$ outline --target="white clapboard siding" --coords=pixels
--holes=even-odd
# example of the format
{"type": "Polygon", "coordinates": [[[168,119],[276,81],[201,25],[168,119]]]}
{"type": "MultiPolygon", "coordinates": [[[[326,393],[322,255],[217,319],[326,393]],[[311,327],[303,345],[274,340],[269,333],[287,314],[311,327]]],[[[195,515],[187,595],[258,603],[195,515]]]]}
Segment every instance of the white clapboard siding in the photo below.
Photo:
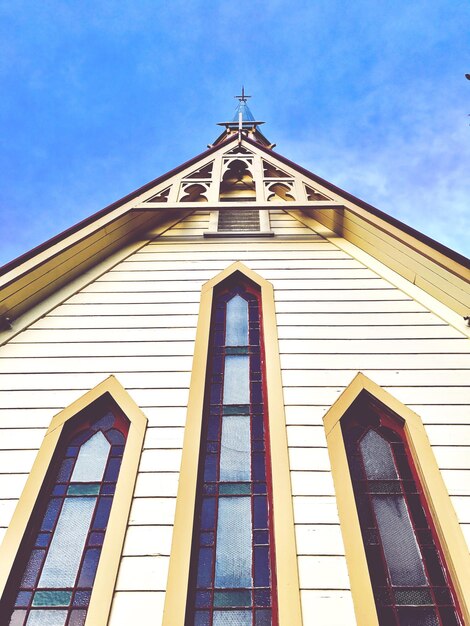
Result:
{"type": "Polygon", "coordinates": [[[185,229],[175,229],[169,230],[164,233],[162,233],[161,237],[166,238],[178,237],[199,236],[203,235],[204,231],[208,229],[204,228],[187,228],[185,229]]]}
{"type": "MultiPolygon", "coordinates": [[[[409,405],[410,408],[419,415],[425,425],[445,423],[449,425],[458,424],[470,424],[470,416],[468,406],[456,405],[409,405]]],[[[323,418],[325,414],[330,407],[329,405],[310,406],[289,405],[285,406],[286,420],[287,425],[296,425],[323,424],[323,418]]]]}
{"type": "MultiPolygon", "coordinates": [[[[171,292],[171,293],[155,290],[152,283],[140,283],[137,285],[131,284],[133,288],[128,288],[128,282],[117,285],[119,289],[111,290],[105,288],[101,291],[84,291],[77,294],[68,300],[68,304],[131,304],[178,303],[199,303],[201,295],[197,292],[171,292]]],[[[106,287],[110,286],[106,283],[106,287]]]]}
{"type": "Polygon", "coordinates": [[[65,344],[80,343],[139,342],[184,341],[195,341],[195,327],[173,327],[168,320],[168,327],[147,329],[147,328],[130,329],[126,328],[110,329],[75,329],[72,335],[68,329],[32,329],[21,333],[12,340],[10,344],[29,344],[33,343],[40,344],[61,343],[65,344]]]}
{"type": "MultiPolygon", "coordinates": [[[[470,469],[457,470],[454,469],[450,470],[442,470],[442,475],[450,495],[455,496],[470,496],[470,469]]],[[[453,430],[455,427],[448,430],[453,430]]],[[[468,429],[470,426],[467,426],[468,429]]]]}
{"type": "Polygon", "coordinates": [[[461,523],[461,527],[468,546],[470,550],[470,524],[461,523]]]}
{"type": "MultiPolygon", "coordinates": [[[[366,290],[360,289],[346,289],[337,291],[329,289],[317,289],[313,294],[309,291],[301,290],[293,288],[289,290],[276,289],[276,302],[281,302],[292,301],[296,302],[301,301],[308,301],[312,302],[325,301],[330,303],[330,310],[334,311],[338,302],[345,302],[358,301],[362,302],[369,301],[392,301],[396,302],[411,301],[406,295],[396,289],[382,288],[366,290]]],[[[294,283],[291,287],[295,287],[294,283]]]]}
{"type": "MultiPolygon", "coordinates": [[[[419,305],[412,301],[342,301],[331,301],[317,300],[312,296],[310,301],[280,301],[276,303],[277,317],[280,324],[303,324],[347,325],[364,324],[368,325],[379,322],[383,325],[391,325],[403,323],[436,324],[436,317],[428,313],[419,305]],[[319,315],[313,319],[306,316],[319,315]]],[[[165,318],[172,315],[189,317],[197,315],[199,308],[199,301],[185,303],[172,303],[170,298],[168,302],[150,303],[101,303],[91,302],[86,304],[78,303],[68,303],[56,308],[51,317],[69,316],[100,317],[116,316],[130,318],[148,316],[161,316],[165,318]]],[[[169,319],[162,322],[155,320],[154,325],[168,325],[169,319]]],[[[101,327],[100,322],[96,321],[97,327],[101,327]]],[[[146,318],[140,321],[145,324],[146,318]]]]}
{"type": "MultiPolygon", "coordinates": [[[[364,374],[381,386],[388,387],[393,396],[392,388],[397,386],[402,387],[432,387],[436,386],[449,387],[464,387],[469,384],[470,370],[441,369],[425,370],[418,369],[396,370],[363,370],[364,374]]],[[[282,372],[283,387],[326,387],[335,386],[346,387],[352,380],[355,374],[348,370],[305,370],[287,369],[282,372]]]]}
{"type": "MultiPolygon", "coordinates": [[[[384,388],[405,404],[438,404],[444,400],[448,404],[453,404],[468,405],[470,402],[470,387],[394,387],[390,389],[384,388]]],[[[298,405],[332,404],[343,389],[340,387],[336,388],[332,387],[315,387],[311,388],[305,387],[289,387],[284,390],[284,400],[287,405],[293,404],[298,405]]]]}
{"type": "Polygon", "coordinates": [[[470,447],[465,445],[439,446],[435,445],[433,448],[436,459],[438,464],[441,469],[468,469],[470,465],[470,447]]]}
{"type": "Polygon", "coordinates": [[[312,590],[301,590],[301,595],[303,622],[305,626],[311,625],[319,623],[319,616],[321,616],[321,626],[339,626],[352,625],[356,624],[354,609],[351,593],[346,590],[312,590]]]}
{"type": "Polygon", "coordinates": [[[163,316],[168,317],[174,315],[197,315],[199,308],[198,301],[186,303],[183,302],[173,303],[171,297],[167,301],[160,303],[151,303],[137,304],[133,303],[125,304],[106,303],[102,304],[91,303],[89,304],[78,304],[67,303],[56,308],[53,313],[53,316],[116,316],[120,317],[150,315],[148,316],[163,316]]]}
{"type": "Polygon", "coordinates": [[[350,354],[426,354],[455,353],[468,354],[468,340],[457,338],[439,338],[437,339],[411,339],[399,340],[395,339],[369,340],[342,339],[334,340],[330,339],[322,340],[279,340],[280,353],[295,354],[333,354],[337,355],[350,354]]]}
{"type": "MultiPolygon", "coordinates": [[[[180,365],[182,371],[190,371],[192,362],[192,356],[173,356],[156,354],[152,356],[116,356],[102,355],[95,357],[55,357],[5,358],[0,360],[0,370],[19,373],[38,372],[53,372],[57,373],[68,372],[93,372],[112,373],[129,372],[176,371],[180,365]]],[[[102,379],[106,378],[103,374],[102,379]]]]}
{"type": "Polygon", "coordinates": [[[298,554],[316,556],[321,555],[340,556],[344,556],[344,549],[341,532],[339,524],[296,524],[295,530],[298,554]]]}
{"type": "Polygon", "coordinates": [[[291,319],[289,323],[295,324],[296,318],[300,324],[312,324],[315,320],[309,320],[305,316],[319,313],[328,314],[329,325],[346,325],[358,323],[372,324],[377,323],[392,325],[395,323],[395,317],[390,317],[398,314],[396,323],[400,324],[400,313],[405,323],[412,323],[413,319],[420,323],[419,319],[416,314],[421,313],[424,321],[426,316],[430,323],[434,323],[435,317],[430,315],[422,306],[412,300],[398,300],[384,301],[380,300],[352,301],[344,300],[334,301],[317,301],[313,292],[311,292],[311,299],[307,301],[282,301],[276,302],[276,312],[280,323],[284,316],[289,315],[291,319]]]}
{"type": "Polygon", "coordinates": [[[305,446],[305,447],[289,448],[290,466],[291,470],[320,470],[329,471],[331,467],[328,455],[326,448],[314,448],[305,446]]]}
{"type": "MultiPolygon", "coordinates": [[[[171,269],[164,270],[155,268],[143,270],[140,265],[135,268],[135,264],[128,264],[129,270],[124,270],[119,266],[102,277],[96,283],[111,282],[134,282],[138,283],[151,282],[165,283],[184,280],[207,281],[223,269],[223,263],[217,269],[203,269],[191,268],[179,270],[171,269]]],[[[380,279],[376,273],[365,267],[339,268],[334,267],[325,268],[317,267],[313,273],[310,268],[296,269],[295,281],[313,280],[342,279],[380,279]]],[[[270,268],[263,271],[266,278],[271,281],[282,280],[290,280],[291,270],[270,268]]]]}
{"type": "MultiPolygon", "coordinates": [[[[301,261],[305,261],[307,265],[300,264],[301,267],[309,267],[308,263],[315,261],[329,261],[351,259],[350,255],[340,250],[332,244],[317,240],[313,243],[309,243],[306,247],[303,242],[293,244],[277,243],[273,246],[268,246],[266,242],[261,245],[254,246],[240,245],[233,241],[227,246],[227,242],[214,248],[213,244],[205,240],[204,245],[194,244],[189,260],[187,244],[179,247],[174,243],[169,252],[165,241],[147,245],[127,260],[145,261],[172,262],[189,262],[188,268],[194,262],[221,260],[227,265],[237,260],[245,261],[251,266],[258,262],[269,262],[271,267],[285,267],[285,263],[276,265],[275,261],[281,260],[292,261],[296,264],[301,261]]],[[[329,263],[327,267],[335,266],[329,263]]],[[[259,267],[253,269],[263,269],[259,267]]]]}
{"type": "MultiPolygon", "coordinates": [[[[135,254],[118,265],[120,271],[152,271],[160,270],[185,271],[189,272],[193,270],[222,271],[227,265],[227,259],[212,259],[210,256],[204,259],[175,260],[174,258],[161,259],[158,251],[150,256],[145,252],[135,254]]],[[[343,257],[339,256],[331,259],[289,259],[289,266],[293,269],[300,270],[304,273],[308,271],[322,269],[362,269],[366,267],[360,262],[346,255],[343,257]]],[[[266,259],[251,259],[247,262],[251,268],[257,271],[286,271],[279,268],[278,260],[266,259]]],[[[94,283],[85,289],[93,289],[94,283]]],[[[237,260],[238,256],[234,253],[233,260],[237,260]]]]}
{"type": "Polygon", "coordinates": [[[344,556],[344,547],[339,523],[335,523],[329,524],[321,523],[319,524],[295,524],[295,531],[298,554],[315,556],[319,555],[344,556]]]}
{"type": "Polygon", "coordinates": [[[0,527],[7,528],[9,524],[18,501],[13,499],[5,500],[0,500],[0,527]]]}
{"type": "MultiPolygon", "coordinates": [[[[36,390],[28,391],[28,394],[21,391],[0,391],[0,409],[19,408],[48,408],[52,410],[59,410],[65,406],[75,401],[79,397],[84,394],[85,390],[56,390],[52,391],[36,390]]],[[[136,400],[142,407],[158,405],[164,407],[184,407],[187,405],[188,393],[188,389],[159,389],[158,391],[145,389],[131,390],[136,400]]]]}
{"type": "Polygon", "coordinates": [[[147,526],[129,526],[126,536],[123,552],[123,556],[152,556],[159,555],[170,556],[172,535],[172,529],[171,525],[153,525],[147,526]]]}
{"type": "Polygon", "coordinates": [[[296,369],[346,369],[356,371],[362,371],[368,369],[413,369],[432,370],[436,368],[455,368],[470,369],[470,353],[454,353],[450,351],[444,354],[438,351],[435,358],[430,358],[429,355],[417,353],[400,353],[396,352],[392,354],[384,353],[370,354],[363,352],[359,354],[326,354],[281,354],[281,366],[284,370],[292,367],[296,369]]]}
{"type": "Polygon", "coordinates": [[[21,443],[22,439],[19,439],[17,448],[13,450],[0,450],[0,474],[8,474],[29,473],[33,464],[37,450],[22,450],[21,443]]]}
{"type": "MultiPolygon", "coordinates": [[[[20,442],[22,450],[37,450],[40,446],[44,437],[46,430],[45,428],[34,428],[22,429],[14,428],[8,429],[2,429],[0,440],[0,450],[17,450],[20,442]]],[[[2,491],[0,487],[0,495],[2,491]]]]}
{"type": "Polygon", "coordinates": [[[334,487],[332,477],[330,471],[313,471],[309,472],[299,471],[292,471],[291,476],[292,494],[295,496],[316,496],[329,495],[334,496],[334,487]]]}
{"type": "Polygon", "coordinates": [[[33,349],[37,357],[65,357],[69,358],[93,356],[99,357],[128,356],[172,356],[176,355],[191,356],[194,350],[194,341],[173,341],[137,342],[139,341],[71,343],[73,342],[44,344],[40,343],[34,344],[34,348],[29,344],[16,343],[12,342],[5,346],[3,352],[3,358],[22,358],[30,356],[33,349]]]}
{"type": "Polygon", "coordinates": [[[321,340],[325,339],[342,340],[359,339],[357,340],[386,339],[404,340],[419,339],[456,338],[463,338],[460,332],[453,329],[449,331],[449,327],[443,324],[441,325],[403,326],[347,326],[343,327],[333,326],[279,326],[278,335],[281,340],[288,339],[301,340],[308,339],[321,340]]]}
{"type": "MultiPolygon", "coordinates": [[[[144,449],[172,449],[174,448],[179,449],[183,447],[184,428],[179,426],[161,426],[153,427],[151,426],[147,428],[144,443],[144,449]]],[[[181,404],[185,407],[185,402],[181,404]]]]}
{"type": "Polygon", "coordinates": [[[6,411],[0,412],[2,429],[1,431],[3,434],[3,429],[15,428],[19,428],[23,429],[43,427],[47,429],[54,414],[48,409],[39,409],[36,407],[32,409],[20,409],[16,408],[6,411]]]}
{"type": "Polygon", "coordinates": [[[138,524],[173,524],[176,504],[176,498],[160,497],[151,497],[139,498],[135,497],[132,506],[129,519],[131,525],[138,524]]]}
{"type": "Polygon", "coordinates": [[[21,474],[7,473],[9,474],[0,474],[0,493],[3,499],[7,500],[9,499],[18,500],[26,482],[28,475],[27,473],[21,474]]]}
{"type": "Polygon", "coordinates": [[[310,426],[288,426],[287,429],[288,444],[292,447],[327,447],[326,437],[324,427],[316,425],[312,425],[310,426]]]}
{"type": "Polygon", "coordinates": [[[157,555],[155,556],[126,556],[122,558],[116,585],[116,591],[126,590],[131,591],[164,591],[168,573],[169,557],[157,555]]]}
{"type": "MultiPolygon", "coordinates": [[[[115,315],[59,315],[51,315],[38,321],[29,328],[34,329],[64,329],[69,331],[83,328],[100,329],[122,329],[123,324],[122,317],[115,315]]],[[[125,316],[126,329],[139,328],[168,328],[170,322],[173,328],[182,327],[191,327],[195,328],[197,323],[197,315],[178,313],[172,315],[168,314],[136,315],[131,315],[125,316]]]]}
{"type": "Polygon", "coordinates": [[[306,258],[315,258],[312,252],[325,251],[332,251],[339,252],[337,246],[319,236],[314,236],[310,239],[284,241],[271,238],[261,241],[241,239],[230,241],[228,246],[225,238],[210,241],[204,240],[189,242],[173,242],[157,239],[146,246],[145,251],[152,252],[159,250],[163,253],[170,252],[187,256],[188,252],[188,246],[194,246],[194,252],[202,252],[212,258],[233,258],[234,254],[239,255],[244,253],[249,255],[245,258],[259,258],[276,258],[270,254],[273,252],[282,254],[293,251],[293,257],[304,258],[296,255],[306,254],[306,258]]]}
{"type": "Polygon", "coordinates": [[[207,209],[196,212],[91,283],[0,348],[0,521],[7,525],[52,416],[113,373],[145,413],[149,421],[144,444],[109,626],[128,626],[144,606],[155,625],[161,622],[172,533],[201,288],[205,282],[236,261],[242,261],[274,285],[283,383],[304,625],[314,624],[321,614],[321,626],[354,626],[355,620],[322,417],[360,370],[421,416],[464,533],[470,540],[470,350],[468,340],[432,312],[336,246],[314,234],[280,209],[271,211],[271,222],[278,238],[204,240],[202,234],[210,219],[207,209]]]}
{"type": "Polygon", "coordinates": [[[335,498],[332,496],[293,496],[294,520],[296,524],[334,524],[339,525],[339,520],[335,498]]]}
{"type": "Polygon", "coordinates": [[[179,471],[181,463],[181,450],[169,449],[162,449],[158,450],[150,449],[142,452],[140,467],[140,471],[145,472],[159,472],[179,471]]]}
{"type": "MultiPolygon", "coordinates": [[[[470,424],[464,425],[453,425],[451,429],[445,424],[441,424],[439,425],[430,425],[426,428],[431,445],[451,445],[470,446],[470,424]]],[[[470,388],[468,392],[470,395],[470,388]]]]}
{"type": "Polygon", "coordinates": [[[345,557],[329,556],[309,556],[299,555],[298,560],[300,584],[303,589],[349,589],[349,581],[345,557]]]}
{"type": "Polygon", "coordinates": [[[459,522],[463,524],[470,524],[470,497],[456,496],[451,496],[451,500],[455,509],[459,522]]]}
{"type": "MultiPolygon", "coordinates": [[[[61,377],[54,373],[45,373],[29,372],[26,380],[22,374],[0,374],[0,389],[7,390],[40,390],[46,388],[53,389],[91,389],[103,380],[103,375],[98,373],[61,373],[61,377]]],[[[190,377],[190,371],[138,372],[127,372],[119,374],[119,381],[127,388],[140,388],[145,389],[150,388],[184,388],[189,387],[190,377]]]]}
{"type": "MultiPolygon", "coordinates": [[[[169,293],[156,290],[152,281],[138,283],[120,282],[113,286],[108,283],[102,283],[102,290],[83,291],[71,297],[66,303],[71,304],[145,304],[179,302],[199,303],[201,295],[197,292],[180,293],[176,292],[169,293]]],[[[394,302],[413,301],[396,289],[380,289],[369,290],[355,289],[337,291],[331,290],[315,290],[314,296],[310,291],[300,289],[282,290],[276,289],[276,302],[293,301],[324,301],[331,302],[331,309],[334,310],[335,302],[364,301],[372,300],[377,301],[389,300],[394,302]]]]}
{"type": "Polygon", "coordinates": [[[164,596],[164,591],[119,591],[115,593],[109,622],[109,626],[128,626],[134,623],[136,615],[149,617],[149,622],[155,624],[161,624],[163,616],[164,596]]]}
{"type": "MultiPolygon", "coordinates": [[[[437,405],[427,404],[410,404],[409,407],[420,416],[424,424],[438,424],[447,423],[451,427],[455,424],[461,424],[470,423],[470,414],[468,405],[455,405],[441,404],[437,405]]],[[[442,401],[445,402],[445,397],[442,401]]]]}
{"type": "Polygon", "coordinates": [[[157,472],[139,473],[137,480],[134,496],[136,497],[165,497],[176,498],[178,485],[178,472],[157,472]]]}

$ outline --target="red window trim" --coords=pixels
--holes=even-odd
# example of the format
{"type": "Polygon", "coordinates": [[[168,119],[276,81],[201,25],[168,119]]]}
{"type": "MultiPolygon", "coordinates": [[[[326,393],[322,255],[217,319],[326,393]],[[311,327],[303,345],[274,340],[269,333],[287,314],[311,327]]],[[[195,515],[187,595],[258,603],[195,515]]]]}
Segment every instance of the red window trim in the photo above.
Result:
{"type": "MultiPolygon", "coordinates": [[[[423,489],[422,484],[410,447],[405,428],[405,420],[390,409],[365,390],[363,391],[347,411],[341,421],[341,427],[345,440],[348,463],[351,471],[351,463],[346,442],[349,431],[355,426],[360,426],[365,429],[360,436],[355,439],[356,446],[369,430],[373,429],[385,439],[390,441],[387,431],[391,431],[398,436],[403,446],[405,454],[419,497],[442,567],[453,602],[455,611],[462,625],[464,625],[463,615],[458,602],[452,579],[435,526],[432,514],[423,489]]],[[[400,482],[404,499],[414,531],[416,540],[421,552],[421,544],[416,529],[414,515],[408,501],[409,495],[403,487],[403,479],[395,453],[392,445],[392,451],[400,482]]],[[[433,605],[441,626],[448,626],[442,620],[439,614],[438,607],[433,589],[436,585],[428,585],[434,601],[433,605]]],[[[387,564],[380,539],[379,541],[380,551],[385,575],[387,576],[387,564]]],[[[423,564],[428,580],[431,580],[425,558],[423,558],[423,564]]],[[[369,571],[373,589],[374,585],[373,574],[368,561],[369,571]]],[[[410,605],[400,605],[395,603],[395,616],[398,621],[397,608],[410,605]]],[[[365,545],[363,524],[359,516],[362,537],[365,545]]],[[[351,475],[355,499],[357,486],[351,475]]],[[[370,495],[363,491],[361,495],[368,495],[370,501],[370,495]]],[[[375,520],[375,514],[370,506],[373,515],[375,520]]],[[[379,528],[377,521],[375,527],[379,528]]],[[[391,590],[394,586],[389,584],[391,590]]]]}
{"type": "MultiPolygon", "coordinates": [[[[230,293],[234,295],[241,290],[256,298],[258,304],[259,318],[259,343],[261,363],[261,377],[263,401],[263,417],[265,448],[265,463],[268,507],[269,557],[271,581],[271,596],[272,626],[279,626],[277,594],[276,566],[274,539],[272,475],[271,468],[271,454],[269,434],[269,420],[267,399],[266,370],[262,300],[260,287],[241,274],[237,272],[229,277],[215,288],[213,298],[208,355],[208,365],[205,384],[203,424],[200,448],[200,458],[198,472],[198,483],[196,499],[195,515],[197,516],[202,498],[201,486],[202,482],[204,451],[207,429],[207,418],[209,410],[211,378],[212,372],[211,358],[214,349],[215,321],[217,304],[223,297],[228,301],[230,293]]],[[[191,552],[191,566],[185,623],[189,626],[193,617],[197,570],[198,549],[197,536],[198,523],[195,518],[191,552]]],[[[215,557],[212,567],[212,582],[215,577],[215,557]]],[[[211,616],[215,608],[212,604],[211,616]]],[[[253,616],[256,608],[252,607],[253,616]]],[[[217,520],[218,509],[217,505],[216,516],[217,520]]]]}

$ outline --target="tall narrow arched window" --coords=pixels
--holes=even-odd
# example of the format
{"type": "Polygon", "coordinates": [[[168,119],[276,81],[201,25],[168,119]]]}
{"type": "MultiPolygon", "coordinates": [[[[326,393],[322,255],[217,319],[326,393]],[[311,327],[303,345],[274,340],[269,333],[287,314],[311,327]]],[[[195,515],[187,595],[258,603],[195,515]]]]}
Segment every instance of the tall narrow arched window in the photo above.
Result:
{"type": "Polygon", "coordinates": [[[363,391],[341,419],[345,447],[378,619],[380,626],[460,626],[464,624],[438,537],[413,459],[404,429],[405,421],[363,391]]]}
{"type": "Polygon", "coordinates": [[[37,509],[33,514],[23,550],[13,573],[7,598],[13,605],[4,609],[11,614],[9,625],[16,626],[80,626],[84,623],[103,542],[130,423],[117,407],[106,401],[96,403],[71,423],[63,434],[52,465],[46,479],[37,509]]]}
{"type": "Polygon", "coordinates": [[[114,377],[110,377],[72,405],[54,417],[46,435],[4,540],[0,555],[0,625],[5,626],[96,626],[107,622],[145,429],[146,419],[114,377]]]}
{"type": "Polygon", "coordinates": [[[216,290],[213,301],[208,365],[197,490],[189,588],[186,616],[186,626],[266,626],[277,623],[276,603],[268,417],[265,394],[265,374],[260,291],[247,283],[233,280],[224,283],[216,290]]]}

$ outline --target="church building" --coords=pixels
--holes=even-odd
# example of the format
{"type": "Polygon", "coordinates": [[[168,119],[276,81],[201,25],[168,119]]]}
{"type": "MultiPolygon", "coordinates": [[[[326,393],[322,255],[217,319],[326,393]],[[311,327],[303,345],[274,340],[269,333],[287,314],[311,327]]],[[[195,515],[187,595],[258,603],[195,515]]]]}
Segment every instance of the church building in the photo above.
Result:
{"type": "Polygon", "coordinates": [[[243,90],[233,120],[221,123],[220,134],[206,150],[1,268],[0,274],[0,626],[470,626],[470,261],[279,154],[250,110],[243,90]]]}

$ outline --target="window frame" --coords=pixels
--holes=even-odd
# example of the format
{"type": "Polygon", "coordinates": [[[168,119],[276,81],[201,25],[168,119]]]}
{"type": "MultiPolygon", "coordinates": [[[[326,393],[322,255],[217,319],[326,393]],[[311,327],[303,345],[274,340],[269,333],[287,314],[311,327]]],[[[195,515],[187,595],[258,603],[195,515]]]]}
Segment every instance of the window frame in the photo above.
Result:
{"type": "Polygon", "coordinates": [[[26,531],[37,502],[64,428],[67,423],[96,400],[108,393],[129,420],[129,429],[116,488],[85,622],[85,626],[102,626],[107,623],[109,618],[127,525],[147,423],[147,418],[114,376],[111,376],[91,390],[53,417],[37,455],[27,481],[0,548],[0,598],[4,594],[11,572],[16,560],[26,531]]]}
{"type": "Polygon", "coordinates": [[[403,436],[409,449],[426,501],[427,505],[451,579],[452,588],[455,592],[465,623],[470,623],[470,558],[469,551],[431,447],[423,424],[419,416],[363,374],[359,373],[324,416],[324,423],[345,552],[357,622],[363,626],[379,626],[375,603],[356,505],[341,425],[341,420],[361,392],[365,391],[404,421],[403,436]]]}
{"type": "Polygon", "coordinates": [[[191,552],[196,502],[200,444],[201,438],[213,297],[215,287],[238,272],[242,275],[242,279],[255,284],[261,291],[262,317],[266,363],[266,399],[268,411],[271,457],[277,460],[271,466],[274,532],[275,564],[277,591],[278,622],[280,626],[301,626],[302,622],[292,499],[285,418],[274,303],[274,294],[272,285],[240,262],[236,262],[205,284],[202,289],[183,448],[167,586],[164,609],[163,626],[184,626],[188,591],[191,552]]]}

